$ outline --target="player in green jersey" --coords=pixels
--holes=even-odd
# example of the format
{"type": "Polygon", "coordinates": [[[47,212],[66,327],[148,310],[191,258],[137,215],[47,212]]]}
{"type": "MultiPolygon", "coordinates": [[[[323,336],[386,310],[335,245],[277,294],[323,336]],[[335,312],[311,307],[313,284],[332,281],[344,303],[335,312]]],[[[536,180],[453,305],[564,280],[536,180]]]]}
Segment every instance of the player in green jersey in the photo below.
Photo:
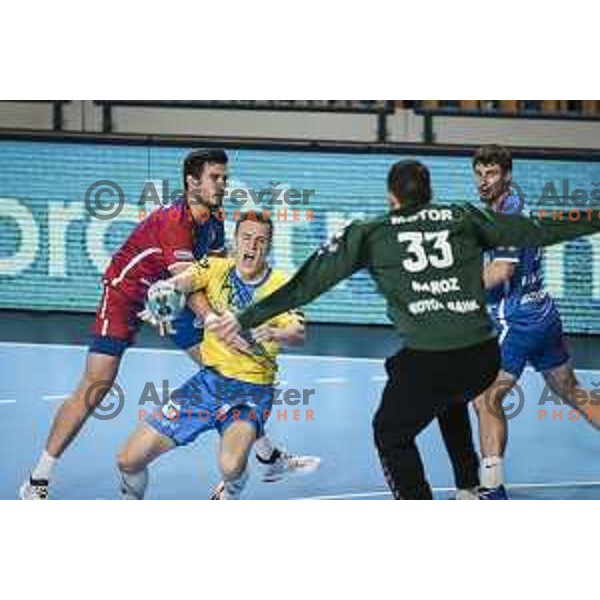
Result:
{"type": "Polygon", "coordinates": [[[551,245],[600,231],[600,221],[596,213],[581,210],[578,221],[537,220],[480,209],[470,204],[440,205],[432,203],[429,170],[418,161],[400,161],[391,168],[388,179],[388,198],[392,210],[376,219],[352,222],[309,258],[287,284],[268,297],[237,315],[225,313],[210,326],[227,342],[241,330],[256,327],[273,316],[308,303],[357,271],[367,269],[387,302],[389,315],[405,343],[404,349],[386,361],[388,380],[374,420],[375,441],[386,478],[395,498],[412,499],[430,499],[431,492],[414,439],[435,417],[449,406],[470,401],[492,384],[499,370],[499,353],[493,326],[487,314],[482,277],[483,252],[495,247],[526,247],[551,245]]]}

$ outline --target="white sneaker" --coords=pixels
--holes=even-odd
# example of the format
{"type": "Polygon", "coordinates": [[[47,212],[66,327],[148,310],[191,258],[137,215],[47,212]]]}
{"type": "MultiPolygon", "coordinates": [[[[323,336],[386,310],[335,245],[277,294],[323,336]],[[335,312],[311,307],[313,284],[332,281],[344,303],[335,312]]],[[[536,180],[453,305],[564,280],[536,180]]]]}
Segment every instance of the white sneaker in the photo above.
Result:
{"type": "Polygon", "coordinates": [[[143,495],[139,496],[136,492],[127,482],[121,474],[120,487],[120,500],[144,500],[143,495]]]}
{"type": "Polygon", "coordinates": [[[30,478],[23,483],[19,490],[19,499],[24,500],[49,500],[49,484],[48,480],[35,480],[30,478]]]}
{"type": "Polygon", "coordinates": [[[226,486],[225,481],[221,481],[213,490],[211,495],[210,500],[239,500],[249,478],[248,470],[246,469],[242,475],[236,480],[230,483],[229,490],[226,486]]]}
{"type": "Polygon", "coordinates": [[[210,500],[225,500],[225,483],[226,482],[222,481],[214,487],[210,497],[210,500]]]}
{"type": "Polygon", "coordinates": [[[286,474],[299,473],[307,474],[314,472],[320,467],[321,461],[320,457],[314,456],[302,456],[288,453],[284,451],[275,450],[276,455],[272,460],[266,461],[256,454],[257,460],[266,467],[263,475],[262,480],[270,483],[280,481],[286,474]]]}

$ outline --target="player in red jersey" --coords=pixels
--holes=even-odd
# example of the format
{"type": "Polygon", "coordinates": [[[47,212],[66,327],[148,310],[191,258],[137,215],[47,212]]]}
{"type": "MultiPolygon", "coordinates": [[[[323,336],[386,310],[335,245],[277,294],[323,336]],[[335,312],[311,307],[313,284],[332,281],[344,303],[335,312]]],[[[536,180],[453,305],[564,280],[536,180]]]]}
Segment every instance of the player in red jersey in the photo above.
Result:
{"type": "MultiPolygon", "coordinates": [[[[137,226],[113,257],[103,276],[103,292],[93,328],[93,336],[81,381],[68,399],[63,403],[54,419],[45,449],[27,481],[20,487],[21,499],[47,499],[50,479],[56,463],[88,418],[110,390],[117,375],[123,354],[134,341],[142,321],[138,316],[143,309],[148,288],[154,282],[174,274],[182,264],[210,253],[225,253],[224,223],[215,213],[221,206],[226,187],[228,158],[224,150],[193,151],[185,158],[183,171],[185,195],[170,206],[162,207],[154,211],[137,226]]],[[[198,347],[202,339],[202,330],[193,325],[197,314],[200,318],[209,309],[206,300],[200,295],[196,295],[175,323],[175,333],[171,336],[177,346],[187,351],[195,361],[199,355],[198,347]]],[[[296,457],[285,454],[273,447],[267,439],[261,438],[256,446],[258,458],[280,468],[296,457]]]]}

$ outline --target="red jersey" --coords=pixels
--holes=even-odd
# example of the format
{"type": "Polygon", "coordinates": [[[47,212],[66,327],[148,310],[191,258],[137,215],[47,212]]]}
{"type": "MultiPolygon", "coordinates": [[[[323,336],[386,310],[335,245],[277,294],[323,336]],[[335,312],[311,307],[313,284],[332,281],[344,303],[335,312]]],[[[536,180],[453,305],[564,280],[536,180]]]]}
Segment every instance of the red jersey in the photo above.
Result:
{"type": "Polygon", "coordinates": [[[171,206],[159,208],[151,213],[135,228],[121,247],[113,256],[104,274],[104,284],[117,290],[136,303],[143,303],[149,286],[154,282],[170,275],[169,267],[175,263],[191,261],[195,258],[201,258],[209,252],[216,252],[224,249],[224,223],[213,215],[202,223],[197,223],[192,217],[191,212],[184,199],[180,199],[171,206]]]}

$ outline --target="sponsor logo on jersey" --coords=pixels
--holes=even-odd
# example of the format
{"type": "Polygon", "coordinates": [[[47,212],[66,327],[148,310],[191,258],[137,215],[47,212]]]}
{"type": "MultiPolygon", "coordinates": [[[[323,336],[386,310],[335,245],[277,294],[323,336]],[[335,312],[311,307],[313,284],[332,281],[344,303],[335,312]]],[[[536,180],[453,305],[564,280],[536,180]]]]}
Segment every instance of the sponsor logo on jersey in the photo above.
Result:
{"type": "Polygon", "coordinates": [[[174,255],[178,260],[185,261],[193,261],[194,259],[193,253],[191,251],[183,249],[179,249],[174,251],[174,255]]]}

